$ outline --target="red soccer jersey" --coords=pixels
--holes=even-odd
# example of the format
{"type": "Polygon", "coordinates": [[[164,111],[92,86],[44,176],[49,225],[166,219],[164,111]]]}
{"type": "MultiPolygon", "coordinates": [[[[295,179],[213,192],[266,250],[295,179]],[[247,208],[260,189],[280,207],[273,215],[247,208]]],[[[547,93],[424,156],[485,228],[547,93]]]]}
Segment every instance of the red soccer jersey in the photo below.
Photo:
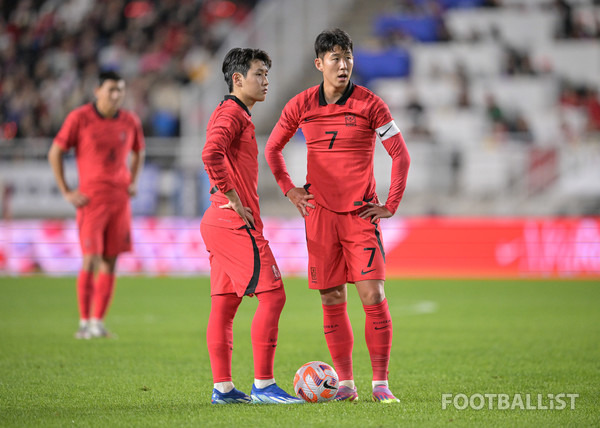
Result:
{"type": "Polygon", "coordinates": [[[130,170],[127,164],[127,158],[131,150],[138,152],[144,149],[145,145],[140,119],[132,112],[120,110],[115,118],[105,118],[97,110],[94,104],[89,103],[74,110],[67,117],[60,130],[54,140],[63,150],[67,151],[74,147],[77,160],[79,183],[79,190],[84,194],[94,200],[114,200],[128,197],[128,187],[131,181],[130,170]]]}
{"type": "Polygon", "coordinates": [[[342,97],[334,104],[326,103],[322,85],[307,89],[290,100],[285,107],[279,120],[269,138],[266,148],[266,158],[284,194],[294,187],[286,168],[281,151],[299,127],[302,129],[307,145],[307,172],[306,183],[309,193],[313,194],[316,202],[334,212],[347,212],[355,210],[376,197],[373,165],[376,131],[380,133],[384,145],[393,160],[391,185],[386,206],[391,213],[395,212],[404,191],[408,170],[409,158],[406,146],[398,129],[394,123],[387,105],[377,96],[364,87],[350,83],[342,97]]]}
{"type": "Polygon", "coordinates": [[[202,153],[202,158],[205,168],[210,180],[212,209],[208,209],[204,215],[203,222],[220,227],[237,228],[244,226],[244,222],[235,211],[228,209],[218,209],[219,206],[227,204],[228,200],[224,193],[230,190],[235,189],[243,205],[251,208],[255,223],[256,230],[262,233],[263,226],[260,217],[259,199],[257,191],[258,183],[258,150],[255,134],[255,128],[248,108],[235,96],[227,95],[212,114],[207,127],[207,138],[202,153]]]}

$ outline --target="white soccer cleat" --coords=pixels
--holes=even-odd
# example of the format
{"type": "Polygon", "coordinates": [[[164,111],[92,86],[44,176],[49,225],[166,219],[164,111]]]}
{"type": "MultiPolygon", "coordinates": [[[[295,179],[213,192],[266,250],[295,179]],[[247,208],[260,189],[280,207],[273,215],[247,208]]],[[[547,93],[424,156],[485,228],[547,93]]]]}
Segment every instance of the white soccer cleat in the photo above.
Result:
{"type": "Polygon", "coordinates": [[[105,327],[103,322],[101,321],[92,321],[90,324],[89,329],[90,337],[93,338],[106,338],[113,337],[113,336],[105,327]]]}
{"type": "Polygon", "coordinates": [[[92,338],[91,334],[87,325],[81,325],[77,331],[74,336],[77,339],[82,339],[87,340],[92,338]]]}

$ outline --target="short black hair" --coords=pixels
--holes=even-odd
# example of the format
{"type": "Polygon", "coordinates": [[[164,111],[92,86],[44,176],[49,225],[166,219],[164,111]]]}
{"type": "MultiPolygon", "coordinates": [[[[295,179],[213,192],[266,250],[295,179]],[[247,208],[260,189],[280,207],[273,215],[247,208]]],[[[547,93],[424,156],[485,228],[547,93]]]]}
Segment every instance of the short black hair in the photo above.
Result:
{"type": "Polygon", "coordinates": [[[247,48],[233,48],[225,56],[222,67],[222,71],[224,75],[224,79],[228,86],[229,92],[233,92],[233,74],[237,72],[246,77],[253,61],[258,60],[263,62],[269,70],[272,64],[270,57],[265,51],[259,49],[247,48]]]}
{"type": "Polygon", "coordinates": [[[120,81],[123,80],[123,79],[120,74],[112,70],[106,70],[100,72],[98,78],[98,86],[102,86],[105,81],[108,80],[120,81]]]}
{"type": "Polygon", "coordinates": [[[333,51],[335,46],[339,46],[344,51],[353,51],[353,43],[348,33],[341,29],[335,28],[336,29],[322,31],[316,38],[314,46],[316,58],[326,53],[333,51]]]}

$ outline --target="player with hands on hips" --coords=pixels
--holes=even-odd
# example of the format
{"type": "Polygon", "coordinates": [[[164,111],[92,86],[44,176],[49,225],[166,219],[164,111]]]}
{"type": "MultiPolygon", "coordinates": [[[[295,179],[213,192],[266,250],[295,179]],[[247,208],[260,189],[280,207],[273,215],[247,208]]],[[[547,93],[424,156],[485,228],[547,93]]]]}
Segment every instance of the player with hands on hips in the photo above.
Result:
{"type": "Polygon", "coordinates": [[[221,68],[230,91],[214,110],[208,123],[206,140],[202,153],[202,159],[210,181],[211,203],[204,214],[201,223],[201,233],[209,255],[210,266],[211,308],[207,328],[207,343],[214,384],[211,400],[212,404],[255,403],[289,404],[304,403],[301,399],[290,395],[277,386],[274,377],[274,359],[278,336],[278,323],[286,298],[281,275],[267,240],[263,237],[263,225],[260,215],[258,188],[258,148],[250,112],[254,105],[265,100],[268,88],[268,72],[272,63],[267,53],[259,49],[235,48],[227,53],[221,68]],[[232,380],[233,320],[244,296],[256,296],[258,304],[251,326],[251,337],[255,377],[250,396],[236,388],[232,380]]]}
{"type": "Polygon", "coordinates": [[[337,29],[320,32],[315,41],[315,66],[322,74],[323,82],[298,94],[287,103],[267,142],[265,156],[280,188],[304,218],[309,259],[308,274],[309,288],[320,290],[325,338],[336,371],[341,379],[336,400],[355,401],[358,397],[353,375],[352,353],[354,338],[347,310],[347,283],[354,283],[366,314],[365,335],[373,372],[372,385],[372,400],[379,402],[390,403],[399,401],[389,390],[388,371],[392,341],[392,321],[384,289],[385,271],[385,257],[379,225],[381,219],[389,218],[395,213],[405,190],[410,160],[406,144],[385,103],[367,88],[355,84],[350,80],[354,62],[352,41],[345,31],[337,29]],[[300,127],[305,138],[307,149],[307,182],[301,187],[295,186],[288,173],[282,150],[300,127]],[[380,203],[376,193],[373,167],[377,135],[392,159],[390,188],[385,204],[380,203]]]}

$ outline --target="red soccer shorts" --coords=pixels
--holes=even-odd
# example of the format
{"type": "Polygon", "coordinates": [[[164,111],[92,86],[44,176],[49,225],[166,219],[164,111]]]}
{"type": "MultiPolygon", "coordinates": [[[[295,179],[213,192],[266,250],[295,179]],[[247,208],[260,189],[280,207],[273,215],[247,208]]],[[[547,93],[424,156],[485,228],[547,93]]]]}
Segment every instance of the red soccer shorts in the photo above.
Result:
{"type": "Polygon", "coordinates": [[[309,288],[314,289],[327,289],[347,283],[353,283],[364,280],[385,280],[385,256],[378,222],[374,224],[368,219],[363,219],[358,216],[359,211],[344,213],[337,213],[326,209],[312,201],[316,208],[310,210],[305,222],[309,260],[309,268],[308,272],[309,288]]]}
{"type": "Polygon", "coordinates": [[[77,209],[77,222],[79,229],[79,235],[81,248],[83,254],[95,254],[111,257],[131,250],[131,209],[129,199],[117,202],[108,203],[106,202],[100,203],[91,201],[86,205],[77,209]]]}
{"type": "Polygon", "coordinates": [[[235,293],[239,296],[250,295],[282,287],[281,275],[267,240],[256,230],[245,227],[238,229],[230,229],[209,225],[201,222],[201,233],[208,252],[211,268],[211,295],[235,293]]]}

